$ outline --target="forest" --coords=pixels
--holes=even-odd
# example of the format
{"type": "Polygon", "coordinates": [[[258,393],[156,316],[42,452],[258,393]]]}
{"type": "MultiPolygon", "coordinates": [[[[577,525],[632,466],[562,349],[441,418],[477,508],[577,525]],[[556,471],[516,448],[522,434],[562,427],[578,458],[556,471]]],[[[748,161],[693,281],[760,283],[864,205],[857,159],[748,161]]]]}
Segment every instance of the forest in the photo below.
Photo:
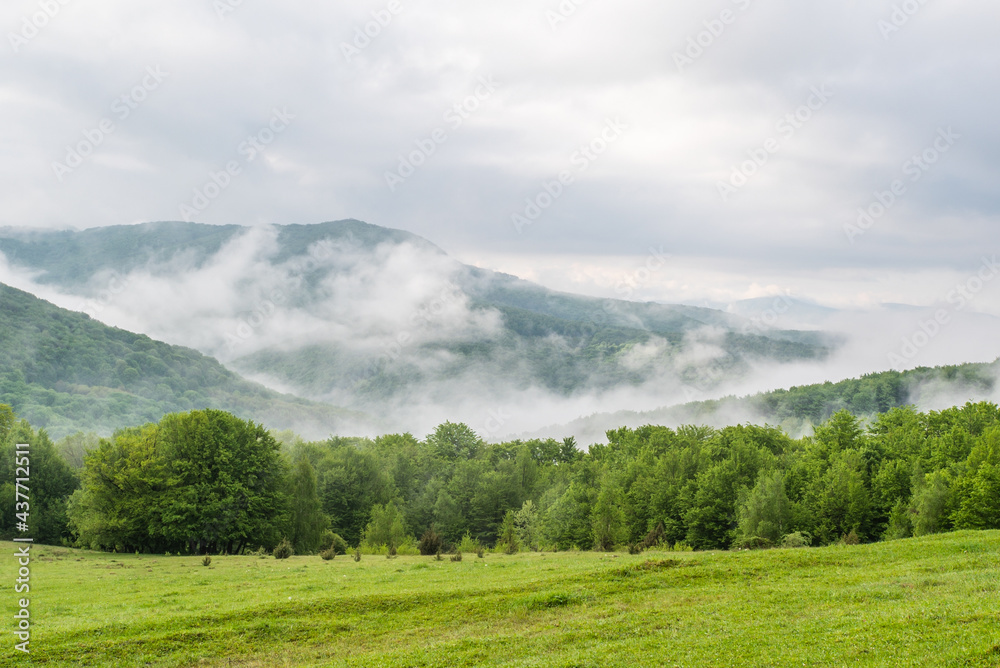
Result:
{"type": "Polygon", "coordinates": [[[1000,529],[1000,408],[985,401],[928,413],[898,406],[866,422],[843,409],[818,426],[810,436],[794,440],[777,427],[743,424],[718,429],[700,426],[623,428],[607,432],[607,442],[581,450],[571,438],[487,443],[465,424],[443,423],[421,440],[409,434],[305,442],[290,432],[276,433],[217,409],[171,414],[156,423],[119,431],[107,440],[79,433],[56,442],[0,405],[0,502],[5,510],[0,527],[3,539],[14,535],[14,445],[29,443],[31,456],[31,534],[39,542],[122,552],[163,553],[234,553],[273,548],[286,539],[300,555],[327,549],[412,553],[431,544],[439,549],[566,550],[638,550],[655,545],[700,550],[880,541],[964,529],[1000,529]]]}

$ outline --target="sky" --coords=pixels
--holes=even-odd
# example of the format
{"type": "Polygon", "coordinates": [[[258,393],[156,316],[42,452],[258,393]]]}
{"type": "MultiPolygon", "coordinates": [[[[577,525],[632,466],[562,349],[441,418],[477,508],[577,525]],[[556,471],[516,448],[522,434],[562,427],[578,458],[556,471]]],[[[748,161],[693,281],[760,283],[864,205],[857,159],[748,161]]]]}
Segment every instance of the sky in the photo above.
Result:
{"type": "MultiPolygon", "coordinates": [[[[785,294],[839,308],[867,308],[889,303],[940,306],[991,271],[1000,240],[1000,126],[1000,43],[996,39],[1000,5],[984,0],[877,0],[807,3],[796,0],[722,0],[666,3],[643,0],[509,0],[501,3],[413,0],[326,2],[255,0],[7,0],[0,11],[6,51],[0,61],[0,226],[85,227],[162,220],[251,225],[305,223],[354,218],[423,235],[462,261],[512,273],[558,289],[615,297],[627,283],[630,298],[723,306],[737,300],[785,294]]],[[[981,279],[969,309],[1000,316],[1000,282],[981,279]]]]}

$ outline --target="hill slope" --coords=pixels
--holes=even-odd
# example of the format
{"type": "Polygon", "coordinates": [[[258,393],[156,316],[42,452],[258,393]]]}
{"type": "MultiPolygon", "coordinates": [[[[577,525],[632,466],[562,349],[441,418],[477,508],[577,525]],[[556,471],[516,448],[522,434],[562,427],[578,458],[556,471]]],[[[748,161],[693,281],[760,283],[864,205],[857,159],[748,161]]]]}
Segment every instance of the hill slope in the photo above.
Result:
{"type": "Polygon", "coordinates": [[[837,411],[845,409],[858,416],[867,418],[900,406],[916,405],[925,410],[937,410],[969,401],[996,400],[1000,394],[1000,359],[990,364],[977,363],[874,373],[842,381],[792,387],[739,397],[729,396],[716,400],[692,402],[646,411],[622,411],[594,414],[565,424],[549,426],[529,434],[549,436],[571,434],[583,443],[605,442],[605,431],[624,425],[633,428],[648,424],[680,425],[685,424],[705,424],[718,427],[743,421],[779,425],[794,436],[810,432],[813,426],[824,422],[837,411]]]}
{"type": "Polygon", "coordinates": [[[745,319],[716,310],[684,306],[597,299],[558,292],[504,274],[463,265],[426,240],[408,233],[349,220],[319,224],[249,228],[166,222],[61,233],[0,229],[0,248],[11,265],[36,272],[35,284],[94,301],[108,292],[109,282],[117,286],[114,297],[93,306],[95,318],[171,342],[193,347],[266,384],[314,399],[369,410],[412,405],[424,400],[455,405],[474,395],[480,402],[497,403],[530,389],[561,398],[646,386],[669,394],[686,385],[708,390],[762,362],[777,363],[826,357],[835,341],[818,333],[756,330],[745,319]]]}
{"type": "Polygon", "coordinates": [[[95,430],[106,434],[118,428],[158,420],[164,413],[208,407],[219,408],[276,428],[298,428],[305,432],[326,435],[339,427],[362,428],[370,421],[363,415],[278,393],[240,378],[213,359],[189,349],[165,344],[143,336],[104,325],[82,314],[64,310],[22,291],[0,284],[0,403],[10,404],[17,414],[56,437],[79,430],[95,430]]]}

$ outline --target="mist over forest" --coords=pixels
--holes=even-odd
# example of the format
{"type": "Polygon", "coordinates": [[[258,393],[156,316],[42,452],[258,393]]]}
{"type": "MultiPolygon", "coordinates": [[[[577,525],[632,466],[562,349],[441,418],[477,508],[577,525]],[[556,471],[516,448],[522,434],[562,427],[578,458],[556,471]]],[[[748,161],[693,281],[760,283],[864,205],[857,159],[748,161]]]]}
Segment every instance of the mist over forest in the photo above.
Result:
{"type": "MultiPolygon", "coordinates": [[[[719,404],[711,414],[667,407],[853,377],[890,368],[894,354],[900,366],[993,360],[992,317],[954,309],[942,335],[919,349],[895,351],[897,337],[931,318],[933,310],[901,307],[865,312],[823,308],[782,294],[732,305],[725,310],[598,298],[554,291],[512,276],[462,264],[429,241],[412,234],[350,220],[316,225],[250,227],[163,223],[73,231],[5,230],[0,236],[0,280],[100,322],[211,356],[239,375],[284,394],[379,417],[353,426],[366,436],[379,429],[424,434],[446,420],[464,421],[490,440],[523,433],[573,436],[595,443],[629,411],[628,424],[656,415],[674,426],[698,418],[719,425],[769,419],[749,402],[719,404]],[[959,331],[965,346],[960,360],[940,355],[959,331]]],[[[991,388],[958,386],[941,376],[908,388],[902,400],[928,409],[996,396],[991,388]]],[[[310,436],[322,436],[333,425],[306,421],[291,426],[310,436]]]]}

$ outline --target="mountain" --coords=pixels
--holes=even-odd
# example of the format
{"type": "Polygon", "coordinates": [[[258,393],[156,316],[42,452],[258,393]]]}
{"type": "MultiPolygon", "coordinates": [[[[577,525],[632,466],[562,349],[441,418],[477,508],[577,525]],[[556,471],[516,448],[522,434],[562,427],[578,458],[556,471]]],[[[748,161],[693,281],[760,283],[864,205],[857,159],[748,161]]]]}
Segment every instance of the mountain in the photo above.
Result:
{"type": "Polygon", "coordinates": [[[241,378],[215,360],[187,348],[168,345],[137,334],[104,325],[82,314],[59,308],[28,293],[0,284],[0,403],[11,405],[16,414],[57,437],[83,429],[108,434],[118,428],[159,420],[165,413],[210,407],[223,409],[274,428],[296,428],[322,437],[340,429],[371,431],[373,420],[364,415],[281,394],[241,378]]]}
{"type": "Polygon", "coordinates": [[[740,422],[779,425],[795,437],[810,433],[813,426],[822,423],[839,410],[847,410],[860,417],[869,418],[897,407],[915,405],[922,410],[938,410],[972,401],[997,401],[1000,397],[1000,358],[992,363],[973,363],[874,373],[841,381],[799,386],[738,397],[729,396],[716,400],[692,402],[645,411],[618,411],[611,413],[598,413],[564,424],[552,425],[522,436],[526,438],[557,434],[572,435],[582,443],[603,442],[605,431],[625,426],[633,428],[649,424],[675,426],[683,424],[700,424],[721,427],[740,422]]]}
{"type": "Polygon", "coordinates": [[[664,397],[714,389],[756,366],[826,358],[839,341],[820,332],[773,330],[753,319],[713,309],[593,298],[554,291],[512,276],[462,264],[425,239],[406,232],[347,220],[317,224],[247,228],[167,222],[66,231],[0,230],[0,250],[17,285],[66,307],[85,311],[98,320],[209,354],[249,379],[311,399],[392,416],[408,427],[428,416],[428,407],[448,408],[437,416],[475,420],[497,406],[627,392],[664,397]]]}

